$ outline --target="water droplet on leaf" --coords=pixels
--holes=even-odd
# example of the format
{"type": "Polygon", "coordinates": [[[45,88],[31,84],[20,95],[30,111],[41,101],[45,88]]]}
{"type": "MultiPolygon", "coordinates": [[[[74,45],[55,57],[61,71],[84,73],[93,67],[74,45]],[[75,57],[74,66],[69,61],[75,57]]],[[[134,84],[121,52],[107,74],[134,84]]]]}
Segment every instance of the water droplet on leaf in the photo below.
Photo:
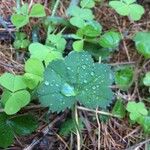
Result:
{"type": "Polygon", "coordinates": [[[61,93],[66,96],[68,97],[73,96],[75,96],[76,95],[74,87],[73,87],[70,85],[66,83],[65,83],[62,88],[61,93]]]}
{"type": "Polygon", "coordinates": [[[49,85],[49,82],[47,81],[46,80],[44,84],[47,86],[49,85]]]}

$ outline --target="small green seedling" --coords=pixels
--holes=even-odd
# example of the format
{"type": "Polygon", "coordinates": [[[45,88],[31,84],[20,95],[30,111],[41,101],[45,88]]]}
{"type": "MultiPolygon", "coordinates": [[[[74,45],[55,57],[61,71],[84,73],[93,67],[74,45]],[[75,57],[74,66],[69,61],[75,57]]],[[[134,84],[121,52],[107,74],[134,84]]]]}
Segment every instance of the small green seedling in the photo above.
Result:
{"type": "Polygon", "coordinates": [[[2,96],[1,103],[3,104],[4,110],[8,115],[11,115],[16,113],[22,108],[28,104],[29,104],[30,100],[30,94],[26,89],[27,87],[24,81],[23,80],[22,76],[18,75],[14,75],[9,73],[4,73],[0,78],[0,84],[4,89],[3,95],[2,96]]]}
{"type": "Polygon", "coordinates": [[[143,77],[143,82],[145,86],[149,86],[150,88],[150,72],[147,72],[144,78],[143,77]]]}
{"type": "Polygon", "coordinates": [[[30,42],[27,38],[27,35],[25,33],[21,32],[16,32],[15,36],[16,34],[15,39],[15,40],[13,44],[14,48],[19,49],[25,49],[29,46],[30,42]]]}
{"type": "Polygon", "coordinates": [[[30,134],[34,131],[35,131],[38,126],[38,123],[36,118],[28,114],[27,115],[13,116],[9,116],[3,113],[1,113],[0,116],[0,147],[5,149],[6,148],[12,144],[13,144],[13,142],[16,134],[18,136],[22,135],[26,135],[30,134]]]}
{"type": "Polygon", "coordinates": [[[78,27],[79,28],[83,28],[85,25],[87,20],[88,21],[93,20],[94,18],[94,16],[91,10],[86,8],[81,8],[77,6],[72,6],[71,9],[68,10],[68,14],[72,16],[70,20],[70,23],[74,26],[78,27]]]}
{"type": "Polygon", "coordinates": [[[130,67],[125,67],[118,69],[115,73],[115,82],[118,87],[122,90],[126,90],[125,91],[129,89],[131,86],[133,82],[134,72],[132,68],[130,67]]]}
{"type": "Polygon", "coordinates": [[[101,36],[99,42],[100,46],[104,47],[102,48],[116,49],[119,45],[121,39],[121,35],[117,32],[111,31],[107,31],[109,32],[103,33],[105,34],[101,36]]]}
{"type": "Polygon", "coordinates": [[[68,108],[70,108],[78,101],[85,106],[91,108],[96,108],[98,107],[105,108],[111,104],[113,98],[113,94],[111,89],[110,86],[113,82],[113,74],[109,66],[104,64],[94,63],[92,57],[91,59],[91,55],[86,52],[72,52],[63,60],[57,60],[50,63],[46,69],[45,73],[44,74],[44,80],[37,90],[37,94],[42,105],[48,107],[53,112],[58,112],[63,111],[68,108]]]}
{"type": "Polygon", "coordinates": [[[135,4],[136,0],[121,0],[119,1],[110,1],[109,4],[113,9],[115,9],[116,12],[122,16],[129,16],[127,17],[131,18],[131,20],[135,21],[140,20],[145,11],[144,10],[143,6],[140,5],[136,3],[135,4]]]}
{"type": "Polygon", "coordinates": [[[137,32],[133,39],[135,41],[136,47],[139,53],[144,56],[144,57],[148,59],[149,57],[150,59],[150,39],[149,41],[150,37],[150,32],[137,32]]]}
{"type": "Polygon", "coordinates": [[[128,102],[127,106],[126,110],[127,108],[127,110],[130,114],[130,119],[134,122],[139,122],[141,117],[143,116],[147,116],[148,114],[148,112],[143,102],[137,102],[139,103],[133,102],[128,102]]]}
{"type": "Polygon", "coordinates": [[[119,117],[117,118],[124,118],[126,114],[126,109],[124,105],[123,100],[119,99],[118,99],[115,104],[113,108],[112,113],[117,116],[119,117]]]}
{"type": "Polygon", "coordinates": [[[30,11],[29,12],[29,8],[28,4],[24,4],[18,12],[16,9],[16,13],[11,16],[11,20],[14,26],[16,26],[17,29],[18,27],[18,29],[24,26],[29,23],[30,16],[31,17],[37,18],[46,16],[45,9],[44,11],[44,6],[40,4],[33,4],[33,5],[30,11]]]}

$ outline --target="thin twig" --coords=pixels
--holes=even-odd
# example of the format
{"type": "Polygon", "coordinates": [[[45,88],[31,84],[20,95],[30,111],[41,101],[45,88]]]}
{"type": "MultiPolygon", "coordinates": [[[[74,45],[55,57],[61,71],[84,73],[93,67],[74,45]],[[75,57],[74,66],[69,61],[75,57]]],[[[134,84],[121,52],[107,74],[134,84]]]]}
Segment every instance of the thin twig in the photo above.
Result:
{"type": "Polygon", "coordinates": [[[60,0],[57,0],[52,11],[52,15],[50,16],[55,16],[58,6],[60,2],[60,0]]]}
{"type": "Polygon", "coordinates": [[[91,109],[80,106],[78,106],[77,109],[86,111],[96,113],[97,111],[98,114],[107,115],[105,116],[110,116],[118,118],[120,116],[114,115],[113,114],[108,112],[100,111],[96,110],[98,111],[91,109]]]}

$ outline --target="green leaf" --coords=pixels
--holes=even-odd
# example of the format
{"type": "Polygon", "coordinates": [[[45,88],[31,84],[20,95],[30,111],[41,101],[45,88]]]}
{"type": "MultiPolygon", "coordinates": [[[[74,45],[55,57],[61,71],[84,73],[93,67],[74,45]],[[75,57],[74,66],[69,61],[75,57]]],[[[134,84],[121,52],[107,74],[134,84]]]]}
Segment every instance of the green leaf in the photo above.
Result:
{"type": "Polygon", "coordinates": [[[36,58],[40,60],[41,61],[45,60],[45,59],[49,53],[50,52],[50,48],[49,47],[39,43],[36,42],[31,44],[30,43],[29,50],[31,54],[31,58],[36,58]]]}
{"type": "Polygon", "coordinates": [[[85,40],[77,40],[79,41],[75,41],[73,44],[73,49],[78,52],[79,52],[83,51],[84,41],[85,40]]]}
{"type": "Polygon", "coordinates": [[[131,19],[135,21],[140,20],[145,11],[143,7],[144,6],[142,6],[138,4],[133,4],[129,6],[130,11],[129,16],[131,19]]]}
{"type": "Polygon", "coordinates": [[[13,142],[15,134],[20,135],[26,135],[34,131],[37,127],[38,123],[37,122],[37,118],[36,120],[33,116],[29,115],[15,116],[11,117],[13,116],[7,116],[6,114],[2,113],[0,115],[0,140],[1,138],[0,143],[0,147],[5,148],[6,148],[12,144],[13,144],[13,142]]]}
{"type": "Polygon", "coordinates": [[[32,17],[42,17],[46,16],[45,9],[44,11],[44,6],[40,4],[34,4],[31,9],[29,16],[32,17]]]}
{"type": "Polygon", "coordinates": [[[27,60],[25,64],[25,70],[28,74],[29,73],[42,77],[43,77],[44,69],[44,67],[42,61],[39,60],[35,58],[31,58],[27,60]]]}
{"type": "MultiPolygon", "coordinates": [[[[76,125],[73,119],[67,119],[60,127],[60,129],[59,133],[60,135],[67,136],[73,132],[75,133],[76,131],[76,125]]],[[[81,131],[84,127],[84,126],[81,119],[79,119],[79,125],[78,126],[81,131]]]]}
{"type": "Polygon", "coordinates": [[[64,50],[66,46],[66,41],[62,36],[61,34],[56,34],[58,35],[53,34],[49,34],[51,35],[48,35],[48,38],[47,45],[51,47],[52,50],[57,51],[62,53],[64,50]]]}
{"type": "Polygon", "coordinates": [[[21,32],[16,32],[16,36],[15,40],[13,44],[16,49],[18,49],[22,48],[23,49],[28,47],[30,43],[30,42],[27,38],[25,33],[21,32]]]}
{"type": "Polygon", "coordinates": [[[90,54],[86,52],[72,52],[63,60],[59,60],[53,61],[50,63],[46,69],[44,76],[44,80],[40,86],[39,87],[37,91],[39,99],[42,104],[43,105],[47,107],[48,106],[53,112],[57,111],[58,112],[63,111],[67,108],[73,107],[71,106],[78,101],[85,106],[91,108],[98,108],[96,107],[106,108],[112,102],[113,94],[110,87],[113,81],[113,74],[109,66],[108,66],[104,64],[94,63],[92,58],[90,54]]]}
{"type": "Polygon", "coordinates": [[[47,56],[44,61],[45,61],[45,65],[48,66],[49,63],[55,60],[59,59],[63,59],[62,53],[55,51],[51,51],[47,56]]]}
{"type": "Polygon", "coordinates": [[[124,118],[126,114],[126,110],[124,105],[121,99],[118,99],[116,102],[114,107],[113,108],[112,112],[113,114],[118,116],[120,118],[124,118]]]}
{"type": "Polygon", "coordinates": [[[6,102],[12,95],[13,94],[9,91],[5,89],[3,92],[3,94],[1,96],[1,103],[4,108],[6,102]]]}
{"type": "Polygon", "coordinates": [[[113,1],[109,2],[109,4],[112,8],[116,10],[117,13],[123,16],[129,16],[132,20],[136,21],[139,20],[144,13],[145,12],[143,6],[142,6],[138,4],[133,3],[136,1],[134,0],[124,0],[122,1],[113,1]]]}
{"type": "Polygon", "coordinates": [[[81,0],[80,5],[82,8],[92,8],[96,5],[95,4],[94,0],[81,0]]]}
{"type": "Polygon", "coordinates": [[[85,23],[85,22],[82,18],[78,17],[73,17],[70,19],[70,23],[75,26],[79,28],[80,28],[84,27],[85,23]]]}
{"type": "Polygon", "coordinates": [[[146,58],[150,58],[150,39],[149,41],[150,37],[150,32],[137,32],[133,39],[135,41],[136,47],[139,53],[145,57],[146,58]]]}
{"type": "Polygon", "coordinates": [[[69,8],[69,14],[73,17],[70,19],[70,23],[75,26],[79,28],[85,27],[84,26],[86,22],[86,21],[93,20],[94,18],[94,16],[91,10],[89,9],[84,9],[77,6],[72,6],[70,10],[69,8]]]}
{"type": "Polygon", "coordinates": [[[93,20],[91,21],[87,21],[82,28],[81,28],[77,31],[77,35],[79,32],[82,36],[83,35],[90,37],[96,37],[100,35],[102,30],[102,26],[97,22],[93,20]]]}
{"type": "Polygon", "coordinates": [[[23,5],[20,10],[20,13],[23,15],[28,15],[28,11],[29,7],[28,3],[27,3],[23,4],[23,5]]]}
{"type": "Polygon", "coordinates": [[[18,75],[14,75],[9,73],[4,73],[0,78],[0,85],[9,90],[12,92],[17,92],[15,91],[21,90],[26,88],[26,85],[23,80],[22,76],[18,75]]]}
{"type": "Polygon", "coordinates": [[[117,32],[111,31],[106,32],[104,35],[101,36],[99,43],[103,48],[112,48],[113,49],[118,47],[120,42],[121,38],[120,34],[117,32]]]}
{"type": "Polygon", "coordinates": [[[143,82],[145,86],[150,86],[150,72],[147,72],[144,78],[143,77],[143,82]]]}
{"type": "Polygon", "coordinates": [[[133,102],[128,102],[127,106],[126,110],[127,108],[127,110],[130,114],[130,119],[133,121],[138,122],[142,116],[147,116],[148,114],[148,112],[143,102],[137,102],[139,103],[133,102]]]}
{"type": "Polygon", "coordinates": [[[116,71],[115,76],[115,82],[118,87],[122,90],[126,90],[125,91],[129,89],[132,84],[133,80],[134,73],[132,68],[130,67],[126,67],[124,68],[120,68],[120,69],[116,71]]]}
{"type": "Polygon", "coordinates": [[[30,101],[30,94],[29,92],[25,90],[23,90],[16,92],[11,94],[11,95],[6,102],[4,108],[4,112],[5,110],[6,114],[11,115],[16,113],[23,107],[27,105],[30,101]]]}
{"type": "Polygon", "coordinates": [[[123,16],[128,16],[130,11],[129,6],[124,3],[120,1],[110,1],[109,4],[114,10],[115,8],[115,11],[119,14],[123,16]]]}
{"type": "Polygon", "coordinates": [[[14,132],[18,135],[28,135],[32,133],[38,126],[37,118],[33,117],[32,115],[26,114],[27,115],[23,115],[11,118],[11,126],[14,132]]]}
{"type": "Polygon", "coordinates": [[[37,75],[30,73],[25,73],[23,76],[24,81],[26,84],[28,88],[33,89],[43,80],[43,77],[41,77],[37,75]]]}
{"type": "Polygon", "coordinates": [[[11,21],[15,27],[16,26],[18,28],[20,28],[24,26],[29,23],[29,17],[26,15],[17,14],[13,14],[11,17],[11,21]]]}
{"type": "Polygon", "coordinates": [[[145,133],[148,134],[150,133],[150,116],[143,116],[141,117],[139,122],[142,127],[143,128],[145,133]]]}

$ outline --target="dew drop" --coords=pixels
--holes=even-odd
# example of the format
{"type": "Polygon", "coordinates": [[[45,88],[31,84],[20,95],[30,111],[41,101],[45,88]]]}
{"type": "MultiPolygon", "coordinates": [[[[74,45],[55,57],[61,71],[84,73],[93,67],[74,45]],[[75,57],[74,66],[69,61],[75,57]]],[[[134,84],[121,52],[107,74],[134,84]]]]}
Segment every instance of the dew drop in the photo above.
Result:
{"type": "Polygon", "coordinates": [[[87,83],[87,80],[82,81],[85,83],[87,83]]]}
{"type": "Polygon", "coordinates": [[[46,80],[44,84],[47,86],[49,85],[49,82],[47,81],[46,80]]]}
{"type": "Polygon", "coordinates": [[[91,88],[94,90],[97,88],[94,86],[91,88]]]}
{"type": "Polygon", "coordinates": [[[82,69],[86,69],[86,65],[84,65],[83,64],[82,69]]]}
{"type": "Polygon", "coordinates": [[[94,72],[91,72],[91,76],[94,76],[94,72]]]}
{"type": "Polygon", "coordinates": [[[67,70],[71,70],[71,68],[69,67],[67,67],[67,70]]]}

